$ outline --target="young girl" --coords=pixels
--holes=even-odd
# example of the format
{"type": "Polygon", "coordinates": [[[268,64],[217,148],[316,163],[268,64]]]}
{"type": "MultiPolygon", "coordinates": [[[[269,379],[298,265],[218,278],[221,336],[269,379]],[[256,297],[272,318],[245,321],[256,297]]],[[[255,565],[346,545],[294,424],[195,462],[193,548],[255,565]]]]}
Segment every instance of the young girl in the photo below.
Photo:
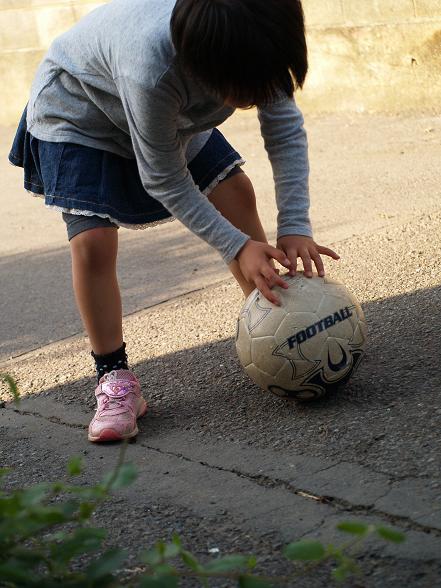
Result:
{"type": "Polygon", "coordinates": [[[312,264],[324,276],[321,253],[337,259],[336,253],[313,242],[309,215],[307,142],[302,117],[293,98],[295,86],[301,87],[308,69],[302,6],[298,0],[115,0],[93,11],[53,43],[38,70],[8,159],[24,169],[26,189],[45,198],[46,205],[62,212],[71,248],[74,292],[80,313],[89,338],[98,376],[97,410],[89,428],[89,439],[94,442],[125,439],[137,435],[137,418],[148,410],[137,379],[128,367],[122,328],[122,308],[116,272],[118,227],[140,228],[174,217],[219,252],[247,297],[256,286],[267,299],[277,305],[273,286],[288,287],[273,266],[274,259],[294,273],[300,256],[307,276],[312,276],[312,264]],[[277,249],[268,244],[256,210],[253,186],[241,169],[244,161],[216,128],[238,108],[257,106],[261,129],[273,171],[279,215],[277,249]]]}

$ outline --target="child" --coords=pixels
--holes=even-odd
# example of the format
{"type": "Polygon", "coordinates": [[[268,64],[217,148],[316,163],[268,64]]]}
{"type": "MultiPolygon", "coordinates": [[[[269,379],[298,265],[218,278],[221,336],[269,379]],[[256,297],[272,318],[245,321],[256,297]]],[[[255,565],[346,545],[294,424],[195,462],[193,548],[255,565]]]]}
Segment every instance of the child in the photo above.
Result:
{"type": "Polygon", "coordinates": [[[273,258],[295,274],[298,256],[302,259],[306,276],[312,276],[312,262],[323,276],[322,253],[338,260],[338,254],[313,242],[309,216],[307,143],[301,115],[293,99],[294,87],[303,85],[308,67],[302,7],[298,0],[115,0],[90,13],[53,43],[37,71],[9,158],[11,162],[24,168],[26,189],[45,198],[45,204],[62,212],[71,246],[74,291],[79,310],[90,341],[98,375],[97,410],[88,430],[92,442],[126,439],[138,434],[136,419],[148,410],[137,379],[128,367],[122,328],[122,308],[116,272],[117,227],[141,228],[174,217],[220,253],[246,296],[256,287],[270,302],[279,303],[272,289],[275,285],[288,287],[274,268],[273,258]],[[273,170],[279,215],[277,249],[268,244],[256,210],[253,186],[241,169],[244,161],[216,128],[238,108],[257,106],[262,134],[273,170]]]}

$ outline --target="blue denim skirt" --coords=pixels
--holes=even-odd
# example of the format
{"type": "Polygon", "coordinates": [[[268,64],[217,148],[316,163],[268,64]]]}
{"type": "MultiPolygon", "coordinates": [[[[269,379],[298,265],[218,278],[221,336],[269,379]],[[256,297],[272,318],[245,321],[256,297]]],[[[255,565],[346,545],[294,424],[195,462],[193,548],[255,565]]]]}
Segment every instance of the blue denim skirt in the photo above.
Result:
{"type": "MultiPolygon", "coordinates": [[[[9,155],[9,161],[14,165],[24,168],[24,188],[35,195],[43,197],[46,205],[65,213],[90,216],[94,215],[107,219],[119,226],[140,229],[173,217],[171,213],[159,202],[150,196],[143,187],[139,174],[136,159],[127,159],[111,152],[72,143],[59,143],[40,140],[31,135],[26,128],[26,108],[21,118],[9,155]]],[[[206,195],[237,166],[243,165],[244,161],[239,154],[228,142],[219,130],[214,129],[206,144],[187,166],[197,186],[206,195]]]]}

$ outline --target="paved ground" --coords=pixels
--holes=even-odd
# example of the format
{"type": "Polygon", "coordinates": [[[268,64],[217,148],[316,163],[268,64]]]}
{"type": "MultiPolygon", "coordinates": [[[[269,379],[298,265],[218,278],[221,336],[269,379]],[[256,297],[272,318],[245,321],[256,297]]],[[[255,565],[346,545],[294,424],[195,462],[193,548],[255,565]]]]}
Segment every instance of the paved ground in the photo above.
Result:
{"type": "MultiPolygon", "coordinates": [[[[441,221],[440,190],[441,122],[436,119],[367,117],[328,117],[307,120],[311,146],[313,213],[317,241],[334,246],[342,256],[340,264],[328,264],[329,273],[347,284],[362,301],[370,329],[368,354],[354,380],[337,396],[306,407],[287,403],[259,391],[245,376],[234,353],[233,335],[242,297],[214,253],[174,223],[143,233],[121,232],[120,273],[126,312],[125,330],[131,358],[152,405],[136,444],[129,446],[129,457],[139,466],[139,481],[96,515],[98,522],[110,527],[110,540],[138,548],[178,530],[188,545],[206,559],[210,548],[218,547],[222,553],[244,551],[257,553],[263,558],[262,569],[276,574],[286,571],[280,555],[281,546],[289,540],[305,536],[337,541],[336,523],[343,519],[378,520],[407,532],[407,543],[382,550],[377,542],[367,546],[362,561],[365,577],[349,585],[377,588],[424,587],[441,585],[441,377],[438,369],[441,350],[441,286],[439,260],[441,221]]],[[[0,202],[0,268],[3,366],[18,379],[24,400],[18,410],[8,402],[0,413],[1,438],[0,463],[15,466],[8,484],[18,485],[60,475],[70,454],[85,454],[87,479],[94,480],[111,468],[118,450],[115,446],[93,447],[86,442],[85,431],[93,406],[93,374],[86,342],[80,332],[69,289],[69,258],[59,217],[17,190],[18,170],[1,163],[3,197],[0,202]]],[[[265,225],[270,236],[275,229],[271,178],[253,116],[248,112],[226,126],[227,135],[249,160],[248,172],[255,184],[265,225]]],[[[329,587],[326,569],[295,586],[329,587]]],[[[12,129],[2,132],[2,161],[12,129]]]]}

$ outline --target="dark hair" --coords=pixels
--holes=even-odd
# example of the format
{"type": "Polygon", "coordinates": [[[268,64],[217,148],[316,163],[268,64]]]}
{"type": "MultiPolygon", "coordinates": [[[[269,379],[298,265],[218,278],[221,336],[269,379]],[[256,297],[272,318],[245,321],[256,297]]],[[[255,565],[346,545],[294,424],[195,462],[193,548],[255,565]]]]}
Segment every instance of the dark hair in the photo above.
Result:
{"type": "Polygon", "coordinates": [[[198,80],[218,97],[242,106],[264,105],[279,99],[284,95],[292,96],[296,87],[302,87],[306,76],[308,65],[303,9],[300,0],[177,0],[171,19],[171,33],[178,63],[184,71],[198,80]]]}

